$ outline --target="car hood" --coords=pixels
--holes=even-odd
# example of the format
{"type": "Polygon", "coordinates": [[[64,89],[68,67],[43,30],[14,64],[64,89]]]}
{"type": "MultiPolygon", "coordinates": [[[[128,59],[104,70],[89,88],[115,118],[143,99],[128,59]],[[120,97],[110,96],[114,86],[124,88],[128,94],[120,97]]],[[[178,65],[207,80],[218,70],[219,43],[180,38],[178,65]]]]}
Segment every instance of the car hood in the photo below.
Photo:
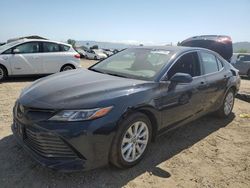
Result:
{"type": "Polygon", "coordinates": [[[141,87],[150,82],[139,80],[123,78],[95,72],[89,70],[81,69],[77,69],[79,70],[74,70],[55,74],[38,80],[29,86],[24,89],[19,98],[19,102],[23,105],[29,107],[45,109],[70,109],[89,108],[93,108],[108,105],[108,103],[112,102],[112,99],[123,96],[127,96],[132,93],[145,88],[141,87]],[[106,105],[104,101],[106,101],[106,105]]]}

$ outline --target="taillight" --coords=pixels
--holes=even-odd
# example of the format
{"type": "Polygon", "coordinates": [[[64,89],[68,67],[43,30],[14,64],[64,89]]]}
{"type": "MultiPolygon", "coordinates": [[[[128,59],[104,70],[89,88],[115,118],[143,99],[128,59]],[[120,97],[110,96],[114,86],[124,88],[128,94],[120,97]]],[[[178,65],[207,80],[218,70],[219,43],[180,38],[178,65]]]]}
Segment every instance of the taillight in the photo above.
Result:
{"type": "Polygon", "coordinates": [[[223,37],[218,39],[217,38],[217,42],[223,42],[221,43],[228,42],[230,41],[231,43],[231,38],[229,37],[223,37]]]}
{"type": "Polygon", "coordinates": [[[74,54],[74,57],[79,59],[80,58],[80,54],[76,54],[75,56],[74,54]]]}

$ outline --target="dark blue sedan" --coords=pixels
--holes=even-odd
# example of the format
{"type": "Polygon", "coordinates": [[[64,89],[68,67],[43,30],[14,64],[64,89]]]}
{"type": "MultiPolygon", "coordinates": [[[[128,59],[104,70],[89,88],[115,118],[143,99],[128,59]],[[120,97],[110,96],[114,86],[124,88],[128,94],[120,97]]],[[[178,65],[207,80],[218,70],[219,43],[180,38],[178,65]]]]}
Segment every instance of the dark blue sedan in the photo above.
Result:
{"type": "Polygon", "coordinates": [[[23,90],[14,107],[14,121],[12,127],[13,132],[19,142],[38,162],[51,168],[64,171],[81,170],[87,170],[102,166],[110,163],[121,168],[128,168],[138,163],[144,156],[149,145],[157,136],[212,112],[221,117],[228,118],[233,108],[235,96],[239,89],[240,81],[238,71],[218,54],[210,50],[201,48],[181,47],[141,47],[126,49],[96,64],[88,69],[73,70],[52,75],[38,80],[23,90]]]}

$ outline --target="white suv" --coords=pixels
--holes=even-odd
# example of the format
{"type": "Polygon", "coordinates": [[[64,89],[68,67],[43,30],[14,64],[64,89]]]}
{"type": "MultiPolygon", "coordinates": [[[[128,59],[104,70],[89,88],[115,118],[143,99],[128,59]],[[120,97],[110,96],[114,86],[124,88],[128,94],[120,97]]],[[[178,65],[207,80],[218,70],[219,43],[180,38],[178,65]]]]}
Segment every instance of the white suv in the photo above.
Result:
{"type": "Polygon", "coordinates": [[[64,71],[81,67],[80,64],[80,55],[73,49],[71,45],[63,43],[48,40],[28,39],[24,39],[8,43],[0,47],[0,81],[8,76],[29,75],[33,75],[37,74],[39,75],[56,73],[57,72],[64,71]]]}

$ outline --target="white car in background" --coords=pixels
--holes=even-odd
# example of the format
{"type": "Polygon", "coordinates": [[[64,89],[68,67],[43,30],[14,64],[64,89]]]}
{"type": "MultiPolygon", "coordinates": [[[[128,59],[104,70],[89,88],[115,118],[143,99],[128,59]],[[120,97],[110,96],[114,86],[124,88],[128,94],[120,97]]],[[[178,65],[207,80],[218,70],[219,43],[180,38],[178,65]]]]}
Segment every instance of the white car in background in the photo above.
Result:
{"type": "Polygon", "coordinates": [[[102,52],[101,50],[95,49],[92,50],[92,49],[88,50],[85,50],[86,54],[86,58],[89,59],[91,59],[98,60],[107,58],[107,55],[102,52]]]}
{"type": "Polygon", "coordinates": [[[80,68],[80,55],[73,49],[71,45],[59,42],[52,41],[48,40],[34,39],[22,39],[17,41],[16,41],[0,46],[0,81],[8,76],[31,75],[39,75],[56,73],[57,72],[80,68]]]}

